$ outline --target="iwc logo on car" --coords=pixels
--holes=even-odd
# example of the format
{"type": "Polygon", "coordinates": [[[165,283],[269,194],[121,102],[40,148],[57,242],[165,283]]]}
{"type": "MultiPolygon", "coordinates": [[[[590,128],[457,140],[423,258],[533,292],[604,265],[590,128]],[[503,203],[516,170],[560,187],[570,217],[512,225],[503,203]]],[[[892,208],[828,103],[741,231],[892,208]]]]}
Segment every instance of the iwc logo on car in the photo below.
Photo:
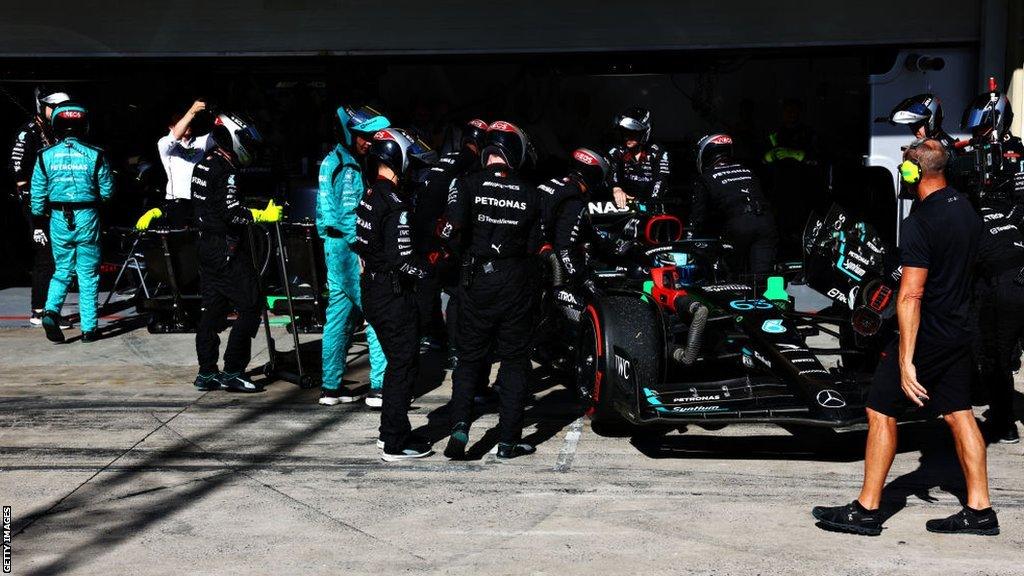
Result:
{"type": "Polygon", "coordinates": [[[831,389],[825,389],[818,392],[816,399],[819,404],[823,407],[836,409],[847,406],[845,400],[839,392],[831,389]]]}

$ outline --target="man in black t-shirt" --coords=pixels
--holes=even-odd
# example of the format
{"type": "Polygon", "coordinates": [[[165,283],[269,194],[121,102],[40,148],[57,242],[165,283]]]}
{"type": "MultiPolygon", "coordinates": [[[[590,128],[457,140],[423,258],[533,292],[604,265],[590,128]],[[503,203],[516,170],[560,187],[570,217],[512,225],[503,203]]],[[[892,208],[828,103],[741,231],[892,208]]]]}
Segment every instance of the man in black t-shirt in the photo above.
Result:
{"type": "Polygon", "coordinates": [[[900,169],[905,181],[916,189],[917,202],[901,229],[900,258],[903,271],[897,303],[899,338],[888,347],[876,372],[867,405],[869,431],[865,459],[865,474],[860,497],[844,507],[815,507],[812,513],[823,528],[866,535],[880,535],[883,518],[879,511],[883,487],[896,453],[897,418],[911,403],[931,415],[942,416],[952,430],[967,486],[966,506],[951,517],[926,522],[929,532],[998,535],[998,521],[989,501],[986,458],[986,445],[975,420],[970,401],[970,384],[972,368],[969,304],[972,270],[983,224],[967,198],[948,186],[944,173],[948,155],[940,142],[930,139],[909,148],[900,169]]]}

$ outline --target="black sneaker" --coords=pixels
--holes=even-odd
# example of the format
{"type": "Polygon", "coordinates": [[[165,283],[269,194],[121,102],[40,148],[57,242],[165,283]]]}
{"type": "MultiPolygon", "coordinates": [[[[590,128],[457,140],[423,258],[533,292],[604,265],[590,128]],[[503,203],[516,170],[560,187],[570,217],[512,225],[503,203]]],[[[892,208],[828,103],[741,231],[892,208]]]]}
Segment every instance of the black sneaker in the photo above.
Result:
{"type": "Polygon", "coordinates": [[[218,377],[220,373],[211,373],[207,374],[199,373],[194,381],[194,385],[197,390],[204,391],[221,390],[221,385],[218,377]]]}
{"type": "Polygon", "coordinates": [[[100,339],[98,330],[94,329],[94,330],[82,332],[81,337],[81,341],[85,343],[90,343],[98,341],[100,339]]]}
{"type": "Polygon", "coordinates": [[[397,450],[392,449],[386,446],[381,453],[381,459],[386,462],[391,462],[428,457],[433,454],[430,443],[422,438],[410,436],[403,447],[397,450]]]}
{"type": "Polygon", "coordinates": [[[874,536],[880,535],[882,531],[882,518],[878,510],[867,510],[856,500],[847,505],[834,507],[814,507],[811,514],[819,523],[819,527],[832,531],[836,531],[861,535],[874,536]]]}
{"type": "Polygon", "coordinates": [[[930,532],[948,534],[969,534],[994,536],[1000,533],[997,516],[994,510],[990,507],[983,510],[974,510],[965,506],[960,512],[946,518],[929,520],[926,523],[926,529],[930,532]]]}
{"type": "Polygon", "coordinates": [[[443,455],[449,459],[458,460],[466,459],[466,447],[468,443],[469,435],[468,437],[469,425],[463,422],[455,424],[452,430],[443,455]]]}
{"type": "Polygon", "coordinates": [[[65,337],[61,328],[61,318],[57,313],[50,311],[44,311],[41,322],[48,340],[57,343],[61,343],[65,341],[65,337]]]}
{"type": "Polygon", "coordinates": [[[1016,444],[1020,442],[1020,437],[1016,427],[1016,423],[1012,423],[1001,433],[997,436],[997,442],[1001,444],[1016,444]]]}
{"type": "Polygon", "coordinates": [[[261,392],[264,388],[248,380],[240,373],[229,373],[223,372],[218,379],[220,384],[223,389],[234,392],[249,393],[261,392]]]}
{"type": "Polygon", "coordinates": [[[43,310],[32,310],[29,321],[30,325],[40,327],[42,326],[43,310]]]}
{"type": "Polygon", "coordinates": [[[499,460],[509,460],[521,456],[529,455],[536,452],[536,448],[531,445],[523,443],[499,443],[496,452],[496,458],[499,460]]]}

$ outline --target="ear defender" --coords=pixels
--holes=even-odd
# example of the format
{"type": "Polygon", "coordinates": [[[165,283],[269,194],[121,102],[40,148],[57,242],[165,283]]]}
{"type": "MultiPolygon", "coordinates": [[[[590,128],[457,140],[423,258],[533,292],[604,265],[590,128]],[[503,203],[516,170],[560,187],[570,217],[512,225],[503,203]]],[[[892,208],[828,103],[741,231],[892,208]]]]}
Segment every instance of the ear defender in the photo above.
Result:
{"type": "Polygon", "coordinates": [[[903,182],[907,184],[917,184],[921,179],[922,170],[920,165],[917,161],[908,159],[903,161],[899,166],[899,171],[903,182]]]}

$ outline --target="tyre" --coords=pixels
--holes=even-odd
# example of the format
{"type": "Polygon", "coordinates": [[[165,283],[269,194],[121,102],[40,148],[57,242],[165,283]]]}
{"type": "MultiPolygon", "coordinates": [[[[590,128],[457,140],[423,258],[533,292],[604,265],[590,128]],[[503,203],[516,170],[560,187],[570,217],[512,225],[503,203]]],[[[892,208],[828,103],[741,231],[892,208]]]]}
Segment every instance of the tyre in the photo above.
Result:
{"type": "Polygon", "coordinates": [[[659,381],[663,374],[664,344],[663,327],[657,311],[638,296],[616,295],[602,298],[586,308],[580,324],[577,364],[577,387],[588,406],[594,428],[619,428],[616,424],[628,420],[617,406],[625,407],[625,412],[636,415],[638,388],[659,381]]]}

